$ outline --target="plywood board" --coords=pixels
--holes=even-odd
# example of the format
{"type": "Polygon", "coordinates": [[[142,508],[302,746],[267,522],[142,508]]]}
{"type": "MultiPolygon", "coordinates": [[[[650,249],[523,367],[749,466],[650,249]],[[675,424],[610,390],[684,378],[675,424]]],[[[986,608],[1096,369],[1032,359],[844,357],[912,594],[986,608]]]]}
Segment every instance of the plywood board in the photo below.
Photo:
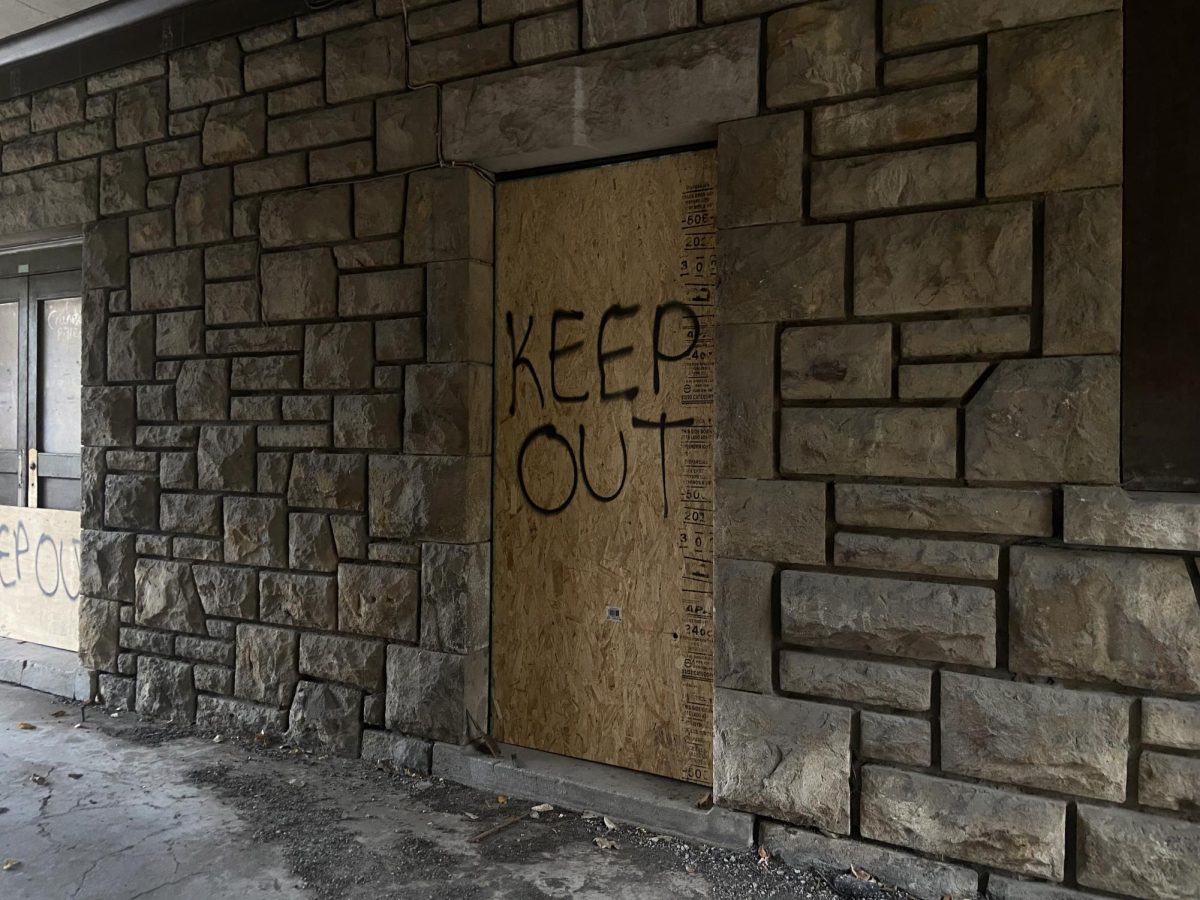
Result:
{"type": "Polygon", "coordinates": [[[80,584],[80,516],[79,512],[0,506],[0,636],[18,639],[74,651],[78,651],[78,615],[80,584]]]}
{"type": "Polygon", "coordinates": [[[712,413],[715,246],[715,153],[703,151],[503,183],[497,189],[496,429],[494,522],[493,731],[502,741],[702,783],[711,780],[712,704],[712,413]]]}

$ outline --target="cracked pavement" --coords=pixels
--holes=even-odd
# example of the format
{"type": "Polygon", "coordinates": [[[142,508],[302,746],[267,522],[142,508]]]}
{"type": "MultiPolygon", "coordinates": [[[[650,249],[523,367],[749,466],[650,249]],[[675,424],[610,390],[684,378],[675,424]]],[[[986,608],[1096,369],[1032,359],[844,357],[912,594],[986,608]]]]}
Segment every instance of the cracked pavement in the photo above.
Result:
{"type": "Polygon", "coordinates": [[[537,799],[500,798],[446,781],[384,770],[362,763],[202,735],[124,712],[114,719],[103,709],[89,709],[81,729],[79,704],[0,683],[0,858],[20,861],[11,871],[0,870],[0,897],[4,900],[207,900],[277,898],[313,900],[556,898],[655,900],[671,898],[771,898],[890,900],[898,895],[860,881],[843,890],[837,879],[760,860],[753,851],[736,852],[689,844],[620,825],[610,832],[601,818],[563,810],[533,814],[537,799]],[[615,841],[616,850],[597,847],[596,838],[615,841]]]}

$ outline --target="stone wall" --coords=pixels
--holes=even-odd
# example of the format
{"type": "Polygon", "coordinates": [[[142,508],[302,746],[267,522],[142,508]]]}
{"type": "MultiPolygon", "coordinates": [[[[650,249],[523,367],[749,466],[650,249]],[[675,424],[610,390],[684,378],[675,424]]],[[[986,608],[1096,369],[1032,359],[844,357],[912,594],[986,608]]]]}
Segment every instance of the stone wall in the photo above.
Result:
{"type": "Polygon", "coordinates": [[[498,172],[718,141],[722,275],[718,340],[716,802],[761,814],[760,841],[792,864],[854,862],[925,897],[1082,898],[1089,892],[1194,899],[1200,879],[1200,620],[1194,556],[1200,552],[1200,500],[1120,489],[1121,0],[375,0],[359,1],[0,104],[0,233],[87,223],[83,654],[110,701],[211,728],[285,732],[300,745],[428,767],[430,739],[460,742],[486,722],[490,546],[491,184],[467,162],[498,172]]]}

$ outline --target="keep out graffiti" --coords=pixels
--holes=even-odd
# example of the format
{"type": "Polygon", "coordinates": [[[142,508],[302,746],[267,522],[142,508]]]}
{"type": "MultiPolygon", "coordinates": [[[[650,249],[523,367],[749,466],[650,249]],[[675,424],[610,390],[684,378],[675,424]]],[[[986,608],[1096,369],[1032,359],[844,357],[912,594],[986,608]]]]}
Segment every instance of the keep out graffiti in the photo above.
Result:
{"type": "Polygon", "coordinates": [[[19,516],[5,516],[0,523],[0,601],[8,594],[19,594],[26,597],[39,594],[44,598],[77,601],[80,591],[80,541],[77,535],[68,537],[48,532],[38,523],[19,516]]]}
{"type": "MultiPolygon", "coordinates": [[[[629,407],[628,428],[634,431],[657,431],[657,450],[664,519],[669,515],[667,442],[669,432],[690,428],[696,424],[693,417],[671,417],[661,409],[656,416],[634,414],[634,400],[644,413],[648,391],[656,398],[663,394],[668,367],[691,357],[700,345],[701,322],[689,304],[674,300],[653,306],[612,304],[592,322],[582,310],[555,309],[546,323],[529,314],[522,323],[509,311],[504,315],[511,361],[509,415],[517,414],[519,382],[525,381],[535,390],[541,409],[546,411],[548,397],[563,408],[585,403],[624,404],[629,407]],[[631,380],[630,367],[621,363],[634,357],[638,350],[629,336],[642,323],[651,361],[643,378],[631,380]],[[539,328],[548,328],[548,352],[535,357],[528,351],[531,335],[539,328]],[[564,362],[570,362],[576,375],[571,385],[564,385],[561,375],[564,362]],[[590,383],[583,382],[577,375],[582,369],[590,372],[590,383]],[[589,335],[589,328],[595,328],[590,342],[579,337],[589,335]]],[[[615,438],[621,457],[620,476],[610,485],[600,485],[588,464],[588,453],[597,438],[583,423],[546,421],[530,429],[520,444],[513,462],[523,499],[535,512],[552,517],[565,511],[583,491],[600,503],[612,503],[624,493],[630,469],[629,447],[624,428],[618,428],[615,438]],[[550,452],[563,460],[553,465],[558,476],[549,488],[544,473],[531,471],[530,457],[549,458],[550,452]],[[542,488],[536,491],[532,488],[535,473],[542,488]]]]}

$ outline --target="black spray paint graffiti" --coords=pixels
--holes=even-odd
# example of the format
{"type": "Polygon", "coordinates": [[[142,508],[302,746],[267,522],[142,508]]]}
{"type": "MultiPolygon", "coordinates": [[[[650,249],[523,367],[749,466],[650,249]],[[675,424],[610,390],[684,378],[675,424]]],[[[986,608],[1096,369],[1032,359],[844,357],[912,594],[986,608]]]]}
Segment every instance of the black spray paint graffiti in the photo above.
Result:
{"type": "MultiPolygon", "coordinates": [[[[581,479],[588,494],[601,503],[613,502],[623,493],[628,473],[628,450],[623,430],[617,434],[622,460],[621,476],[614,490],[601,494],[588,472],[586,457],[587,431],[582,423],[578,429],[578,455],[570,439],[551,422],[532,429],[522,442],[515,461],[518,483],[526,503],[540,514],[554,516],[566,510],[576,497],[581,479]],[[526,474],[527,455],[539,442],[562,448],[571,473],[571,485],[564,498],[552,505],[541,504],[531,495],[526,474]]],[[[686,359],[696,349],[700,335],[700,321],[688,304],[676,301],[656,305],[651,332],[652,387],[655,397],[661,393],[663,366],[686,359]],[[664,323],[673,317],[682,317],[688,345],[681,351],[670,351],[664,344],[664,323]]],[[[634,353],[634,347],[628,344],[606,349],[606,331],[611,323],[635,317],[641,310],[641,305],[627,306],[612,304],[602,314],[596,336],[595,351],[600,403],[634,400],[640,393],[640,386],[611,387],[610,365],[634,353]]],[[[557,309],[551,314],[548,362],[551,398],[562,404],[585,403],[591,396],[591,392],[567,393],[559,387],[559,360],[584,350],[583,340],[560,344],[560,327],[585,322],[585,313],[579,310],[557,309]]],[[[540,406],[546,408],[546,396],[536,366],[526,353],[536,317],[529,315],[518,347],[513,314],[510,310],[505,316],[510,347],[511,377],[510,416],[516,413],[518,380],[523,370],[536,391],[540,406]]],[[[669,516],[667,431],[694,426],[694,418],[669,419],[663,411],[656,421],[631,415],[631,428],[636,429],[658,429],[659,459],[664,519],[669,516]]]]}
{"type": "Polygon", "coordinates": [[[7,524],[0,524],[0,590],[18,590],[32,579],[43,596],[48,598],[55,597],[61,590],[71,602],[79,597],[80,539],[61,540],[42,532],[36,542],[31,544],[27,526],[19,519],[12,528],[7,524]],[[22,557],[33,556],[22,565],[22,557]],[[73,576],[74,590],[70,583],[73,576]]]}

